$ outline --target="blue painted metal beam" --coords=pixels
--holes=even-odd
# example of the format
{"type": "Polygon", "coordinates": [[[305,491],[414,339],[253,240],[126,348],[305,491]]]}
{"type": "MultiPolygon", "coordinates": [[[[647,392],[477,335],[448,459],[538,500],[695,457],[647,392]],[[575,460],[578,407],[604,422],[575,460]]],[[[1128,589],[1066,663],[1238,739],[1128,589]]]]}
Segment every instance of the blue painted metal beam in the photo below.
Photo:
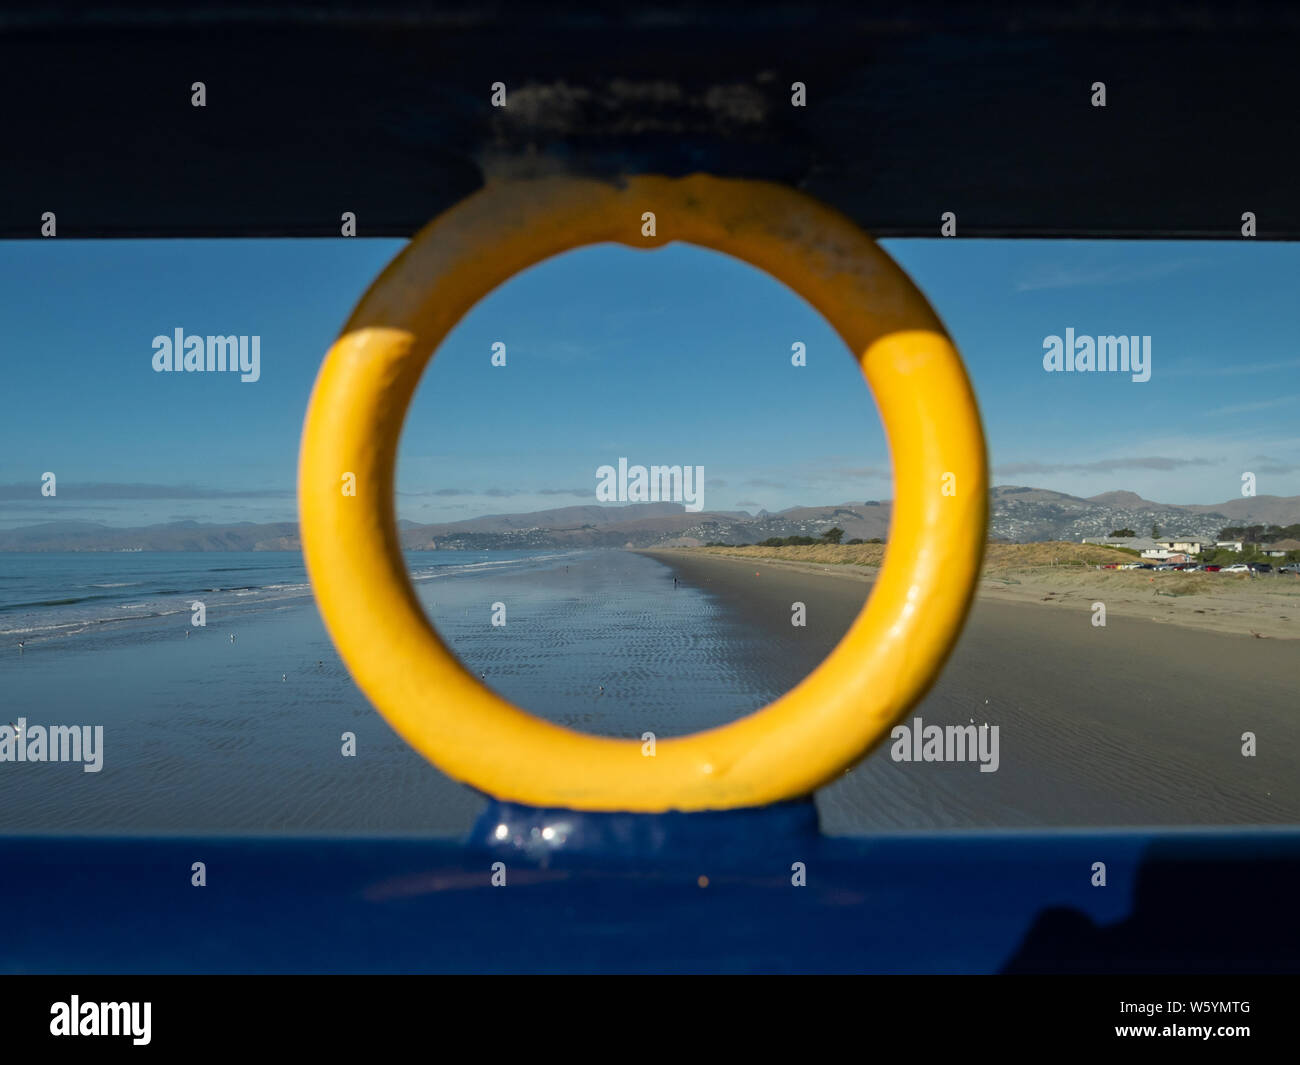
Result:
{"type": "Polygon", "coordinates": [[[594,815],[496,805],[484,815],[468,845],[410,839],[0,837],[0,910],[8,916],[0,947],[0,973],[419,972],[1291,972],[1300,971],[1300,831],[941,834],[842,839],[818,836],[809,803],[700,816],[594,815]],[[547,827],[567,826],[564,844],[539,846],[547,827]],[[206,887],[191,886],[193,862],[206,864],[206,887]],[[1106,863],[1106,887],[1093,887],[1095,862],[1106,863]],[[494,862],[504,867],[505,884],[492,886],[494,862]],[[803,863],[807,886],[795,886],[796,863],[803,863]]]}

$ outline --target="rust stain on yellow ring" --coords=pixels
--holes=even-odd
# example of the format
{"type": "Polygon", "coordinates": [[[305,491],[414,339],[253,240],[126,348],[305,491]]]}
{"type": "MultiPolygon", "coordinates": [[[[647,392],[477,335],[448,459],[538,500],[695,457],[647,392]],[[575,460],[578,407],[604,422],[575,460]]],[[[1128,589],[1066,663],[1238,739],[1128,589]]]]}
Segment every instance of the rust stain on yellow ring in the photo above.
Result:
{"type": "Polygon", "coordinates": [[[926,299],[874,241],[843,216],[784,186],[698,175],[680,179],[640,176],[615,184],[564,178],[494,185],[467,198],[425,227],[369,288],[324,361],[309,404],[300,452],[299,495],[304,556],[327,629],[359,686],[403,738],[449,775],[505,801],[591,810],[659,811],[741,808],[797,797],[827,782],[867,753],[931,685],[960,631],[973,595],[987,532],[986,447],[974,396],[960,358],[926,299]],[[641,742],[589,736],[540,720],[487,689],[460,665],[426,618],[409,581],[396,530],[393,469],[403,420],[426,363],[447,333],[480,298],[521,270],[568,249],[608,241],[641,248],[682,240],[735,256],[782,281],[825,315],[858,360],[878,405],[892,451],[895,498],[888,550],[870,600],[831,655],[793,690],[740,721],[713,730],[658,742],[655,756],[643,756],[641,742]],[[642,237],[642,215],[654,211],[658,236],[642,237]],[[343,475],[355,474],[356,495],[343,495],[343,475]]]}

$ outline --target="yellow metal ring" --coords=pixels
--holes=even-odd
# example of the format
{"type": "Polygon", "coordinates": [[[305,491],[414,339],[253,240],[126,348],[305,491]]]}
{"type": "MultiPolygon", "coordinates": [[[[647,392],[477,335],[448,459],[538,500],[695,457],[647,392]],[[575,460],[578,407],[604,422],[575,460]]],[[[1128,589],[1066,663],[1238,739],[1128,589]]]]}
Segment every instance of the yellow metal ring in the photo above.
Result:
{"type": "Polygon", "coordinates": [[[445,773],[502,800],[588,810],[646,811],[719,809],[759,805],[807,794],[859,760],[929,688],[962,628],[982,560],[987,520],[987,456],[975,399],[958,355],[929,304],[896,264],[849,219],[784,186],[696,175],[678,180],[642,175],[616,185],[569,178],[493,185],[457,204],[423,229],[368,290],[325,359],[310,400],[301,444],[299,486],[303,549],[320,612],[356,682],[399,734],[445,773]],[[895,496],[888,550],[869,602],[831,655],[792,691],[742,720],[691,736],[659,740],[654,756],[645,756],[640,741],[589,736],[537,719],[479,684],[439,638],[416,599],[400,549],[394,507],[394,466],[403,420],[424,368],[442,339],[480,298],[521,270],[568,249],[607,241],[643,248],[680,240],[724,252],[759,267],[801,295],[833,325],[859,361],[878,404],[892,451],[895,496]],[[647,211],[653,213],[656,236],[647,237],[647,211]]]}

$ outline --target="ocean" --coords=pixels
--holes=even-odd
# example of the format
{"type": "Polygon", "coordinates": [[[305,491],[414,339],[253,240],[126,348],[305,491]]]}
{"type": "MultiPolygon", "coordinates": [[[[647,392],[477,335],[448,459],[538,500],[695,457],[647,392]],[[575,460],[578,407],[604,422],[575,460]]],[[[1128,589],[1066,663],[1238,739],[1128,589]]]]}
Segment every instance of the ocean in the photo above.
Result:
{"type": "MultiPolygon", "coordinates": [[[[66,762],[0,763],[0,832],[248,833],[409,833],[457,835],[467,830],[483,804],[481,796],[442,775],[394,734],[353,683],[322,626],[299,553],[169,553],[0,553],[0,724],[103,726],[102,768],[96,773],[66,762]],[[357,757],[343,757],[341,735],[356,733],[357,757]],[[192,625],[194,602],[203,602],[206,625],[192,625]]],[[[444,551],[408,553],[408,570],[428,615],[460,660],[500,694],[538,715],[584,732],[627,737],[680,735],[725,723],[763,705],[788,688],[791,678],[773,667],[767,642],[705,592],[675,583],[666,565],[634,552],[602,551],[444,551]],[[506,603],[506,625],[490,624],[494,602],[506,603]]]]}

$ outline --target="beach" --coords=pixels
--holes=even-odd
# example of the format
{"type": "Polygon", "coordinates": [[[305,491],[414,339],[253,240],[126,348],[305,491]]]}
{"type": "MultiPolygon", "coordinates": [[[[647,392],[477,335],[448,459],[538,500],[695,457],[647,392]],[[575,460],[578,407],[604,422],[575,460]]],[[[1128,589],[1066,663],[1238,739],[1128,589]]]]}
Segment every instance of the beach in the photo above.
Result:
{"type": "MultiPolygon", "coordinates": [[[[0,763],[0,832],[391,834],[454,837],[466,833],[485,804],[481,796],[442,774],[402,741],[353,683],[317,613],[299,556],[285,552],[248,556],[212,553],[189,559],[163,553],[2,560],[17,603],[47,603],[9,612],[4,624],[27,635],[21,651],[12,630],[0,655],[0,717],[32,726],[103,727],[102,767],[55,763],[0,763]],[[207,601],[207,626],[192,625],[191,604],[196,594],[207,601]],[[348,732],[355,737],[355,756],[343,755],[348,732]]],[[[969,762],[893,762],[889,742],[815,797],[825,832],[842,834],[941,829],[1274,824],[1300,822],[1297,642],[1160,623],[1114,609],[1105,629],[1092,626],[1086,591],[1059,603],[1024,593],[1019,600],[982,593],[939,681],[905,722],[998,726],[1000,742],[995,772],[969,762]],[[1256,755],[1240,754],[1245,731],[1257,735],[1256,755]]],[[[586,550],[569,552],[413,552],[407,557],[415,589],[442,638],[474,675],[514,704],[571,729],[626,738],[682,735],[731,722],[779,697],[814,669],[844,634],[870,592],[873,573],[863,568],[730,559],[699,551],[586,550]],[[807,604],[807,627],[789,624],[794,600],[807,604]],[[495,603],[505,605],[504,625],[492,625],[495,603]]]]}
{"type": "MultiPolygon", "coordinates": [[[[257,833],[389,833],[456,836],[467,832],[484,805],[483,797],[442,774],[396,735],[356,686],[327,636],[296,553],[111,555],[25,558],[0,554],[0,571],[24,588],[0,623],[11,628],[0,661],[0,725],[103,727],[103,767],[87,773],[80,764],[0,762],[0,832],[257,833]],[[190,607],[196,596],[207,602],[206,626],[194,627],[190,607]],[[348,732],[355,737],[355,757],[342,754],[348,732]]],[[[437,631],[470,671],[496,692],[539,716],[576,730],[639,740],[645,731],[667,738],[725,724],[780,695],[783,672],[771,669],[766,639],[700,589],[674,586],[670,570],[650,558],[619,550],[567,552],[412,552],[407,556],[414,587],[437,631]],[[496,602],[504,605],[503,625],[492,625],[496,602]]]]}
{"type": "MultiPolygon", "coordinates": [[[[1300,709],[1297,705],[1300,645],[1289,639],[1267,639],[1169,623],[1114,610],[1105,627],[1093,626],[1087,596],[1063,603],[988,594],[983,584],[965,628],[936,685],[907,717],[938,726],[993,723],[1000,727],[1000,762],[996,772],[981,772],[975,763],[894,762],[888,741],[843,778],[816,795],[824,831],[832,833],[930,828],[986,828],[1297,823],[1300,819],[1300,780],[1293,753],[1300,748],[1300,709]],[[1244,732],[1256,736],[1256,755],[1242,756],[1244,732]]],[[[665,550],[652,553],[684,579],[702,587],[768,633],[784,665],[787,689],[817,666],[851,624],[870,593],[872,574],[852,567],[736,558],[693,550],[665,550]],[[790,625],[790,603],[807,604],[807,628],[790,625]]],[[[1106,571],[1096,576],[1140,576],[1106,571]]]]}

